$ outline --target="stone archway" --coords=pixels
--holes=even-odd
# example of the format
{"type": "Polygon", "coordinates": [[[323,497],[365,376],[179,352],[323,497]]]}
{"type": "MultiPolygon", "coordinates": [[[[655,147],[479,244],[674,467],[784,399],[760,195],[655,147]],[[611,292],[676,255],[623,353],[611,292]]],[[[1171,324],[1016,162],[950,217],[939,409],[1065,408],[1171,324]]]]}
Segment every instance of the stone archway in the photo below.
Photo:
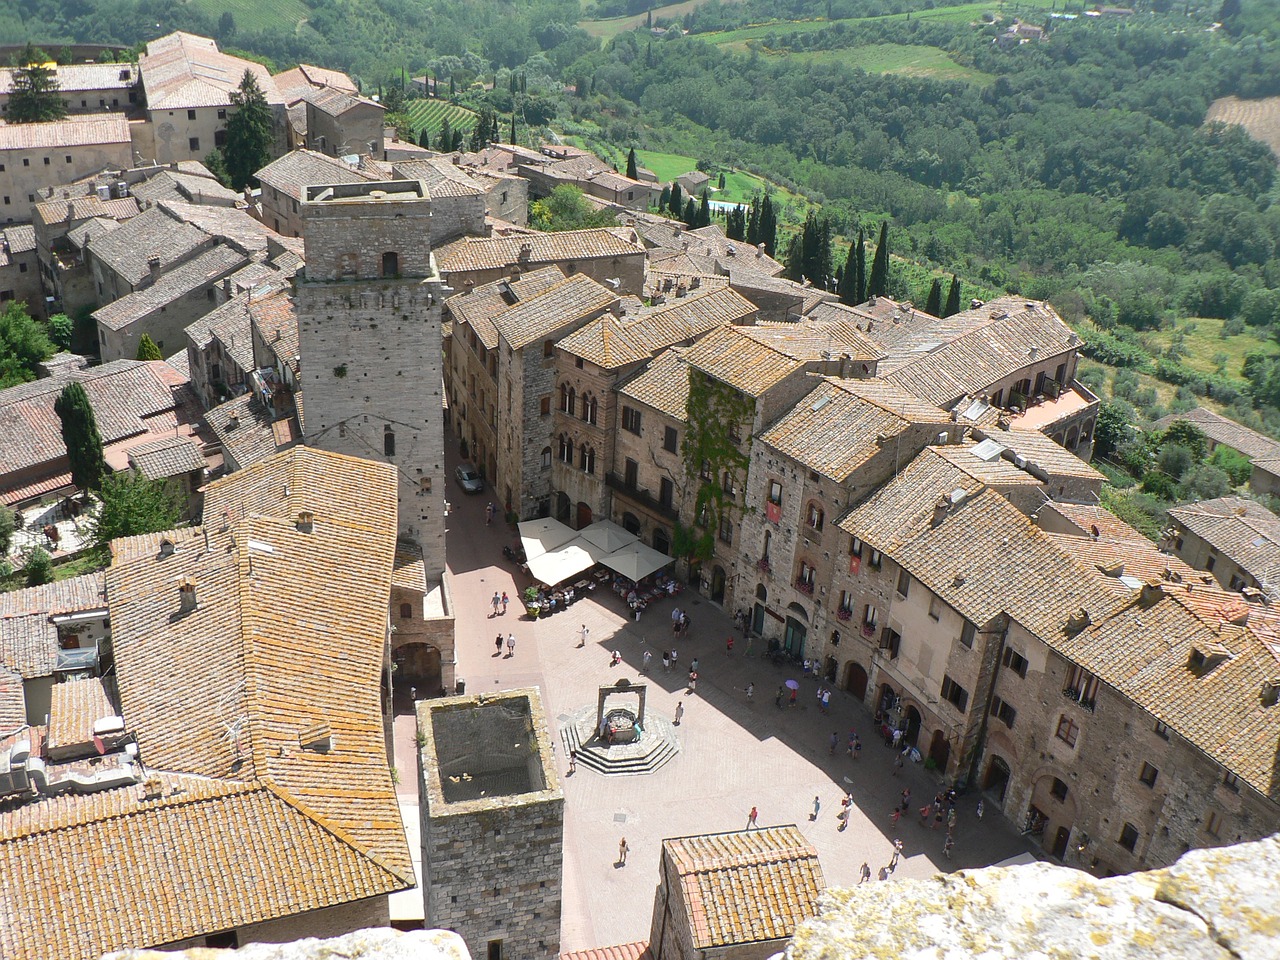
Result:
{"type": "Polygon", "coordinates": [[[1003,806],[1011,776],[1011,771],[1007,762],[1001,756],[992,756],[988,764],[987,770],[982,783],[982,790],[989,795],[998,805],[1003,806]]]}
{"type": "Polygon", "coordinates": [[[392,651],[392,661],[395,666],[394,682],[397,690],[406,690],[410,687],[415,687],[419,696],[432,696],[442,692],[441,651],[437,648],[424,642],[407,642],[392,651]]]}
{"type": "Polygon", "coordinates": [[[938,728],[933,735],[929,749],[928,755],[935,763],[939,771],[945,775],[950,755],[950,743],[944,730],[938,728]]]}
{"type": "Polygon", "coordinates": [[[852,694],[857,700],[861,701],[865,699],[868,681],[868,674],[861,664],[850,660],[846,665],[844,678],[843,689],[852,694]]]}
{"type": "Polygon", "coordinates": [[[712,570],[712,574],[709,597],[712,602],[719,604],[723,603],[725,594],[726,582],[726,572],[723,567],[719,565],[715,565],[712,570]]]}
{"type": "Polygon", "coordinates": [[[916,747],[923,720],[920,712],[915,705],[908,705],[904,713],[903,743],[916,747]]]}

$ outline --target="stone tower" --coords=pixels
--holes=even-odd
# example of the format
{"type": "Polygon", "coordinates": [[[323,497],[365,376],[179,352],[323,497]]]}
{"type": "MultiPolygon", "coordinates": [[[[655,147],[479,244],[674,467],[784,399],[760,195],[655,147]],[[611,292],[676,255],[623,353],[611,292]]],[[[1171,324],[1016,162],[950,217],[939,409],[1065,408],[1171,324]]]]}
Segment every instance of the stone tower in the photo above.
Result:
{"type": "Polygon", "coordinates": [[[303,223],[306,266],[296,280],[296,309],[299,331],[305,444],[327,450],[392,463],[399,472],[398,529],[400,538],[421,547],[428,580],[439,580],[444,568],[444,454],[442,396],[441,282],[429,247],[431,203],[425,182],[409,180],[310,186],[304,189],[300,212],[303,223]]]}
{"type": "Polygon", "coordinates": [[[473,957],[506,960],[555,960],[559,955],[562,891],[564,797],[552,754],[552,739],[537,688],[524,688],[492,694],[424,700],[418,706],[422,880],[426,926],[452,929],[463,937],[473,957]]]}

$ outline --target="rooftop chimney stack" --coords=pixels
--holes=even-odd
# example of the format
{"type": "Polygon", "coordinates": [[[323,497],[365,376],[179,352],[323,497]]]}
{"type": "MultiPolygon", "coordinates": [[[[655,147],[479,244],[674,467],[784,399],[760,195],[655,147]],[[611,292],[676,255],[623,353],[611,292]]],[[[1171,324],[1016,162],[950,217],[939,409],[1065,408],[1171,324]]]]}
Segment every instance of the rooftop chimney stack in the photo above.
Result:
{"type": "Polygon", "coordinates": [[[161,271],[161,266],[162,262],[160,256],[150,256],[147,261],[148,268],[150,275],[150,279],[152,284],[156,283],[160,277],[161,271]]]}
{"type": "Polygon", "coordinates": [[[299,532],[306,534],[312,533],[314,529],[314,514],[310,511],[304,510],[299,513],[296,527],[299,532]]]}
{"type": "Polygon", "coordinates": [[[196,582],[191,579],[182,579],[179,584],[180,609],[182,613],[188,613],[194,611],[197,607],[196,582]]]}

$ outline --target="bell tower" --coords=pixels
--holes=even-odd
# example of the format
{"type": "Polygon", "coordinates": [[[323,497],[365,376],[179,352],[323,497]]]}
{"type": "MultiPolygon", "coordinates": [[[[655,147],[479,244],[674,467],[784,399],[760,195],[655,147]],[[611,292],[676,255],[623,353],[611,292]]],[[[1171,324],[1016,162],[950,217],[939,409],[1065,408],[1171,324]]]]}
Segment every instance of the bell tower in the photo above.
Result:
{"type": "Polygon", "coordinates": [[[298,323],[303,404],[301,414],[306,445],[394,465],[398,473],[398,534],[422,549],[428,580],[439,580],[445,566],[444,513],[445,488],[442,389],[441,282],[430,249],[431,200],[424,181],[406,180],[308,186],[301,203],[306,266],[297,276],[295,302],[298,323]]]}

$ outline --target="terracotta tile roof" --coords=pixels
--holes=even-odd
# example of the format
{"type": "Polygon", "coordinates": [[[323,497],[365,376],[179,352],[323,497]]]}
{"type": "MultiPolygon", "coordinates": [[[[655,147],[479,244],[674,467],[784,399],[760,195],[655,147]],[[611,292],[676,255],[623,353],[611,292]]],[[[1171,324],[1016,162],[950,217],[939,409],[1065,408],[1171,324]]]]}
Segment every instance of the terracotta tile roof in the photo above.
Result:
{"type": "Polygon", "coordinates": [[[130,189],[132,197],[149,202],[172,201],[199,204],[215,203],[221,206],[234,205],[242,197],[237,192],[223,186],[211,176],[203,176],[165,169],[158,172],[141,182],[133,185],[130,189]]]}
{"type": "Polygon", "coordinates": [[[1236,496],[1229,496],[1168,509],[1169,517],[1231,560],[1256,579],[1273,587],[1280,586],[1280,518],[1256,501],[1236,496]]]}
{"type": "Polygon", "coordinates": [[[716,947],[790,938],[798,923],[817,915],[819,898],[826,886],[816,850],[795,826],[786,826],[747,831],[663,840],[664,863],[669,862],[679,882],[695,949],[704,950],[716,947]]]}
{"type": "Polygon", "coordinates": [[[160,260],[162,269],[185,258],[202,245],[213,245],[208,236],[197,227],[174,218],[159,207],[153,207],[124,223],[117,229],[95,237],[87,248],[94,258],[119,274],[131,285],[137,286],[150,274],[149,259],[157,256],[160,260]]]}
{"type": "MultiPolygon", "coordinates": [[[[86,63],[58,64],[54,69],[59,91],[64,94],[114,89],[125,90],[138,81],[137,65],[125,62],[109,62],[105,63],[86,63]]],[[[8,95],[13,93],[13,78],[16,68],[0,68],[0,95],[8,95]]]]}
{"type": "Polygon", "coordinates": [[[1262,459],[1280,457],[1280,441],[1275,440],[1204,407],[1198,407],[1184,413],[1172,414],[1157,421],[1156,426],[1164,430],[1177,421],[1183,420],[1197,424],[1213,442],[1227,446],[1249,457],[1262,459]]]}
{"type": "Polygon", "coordinates": [[[247,393],[210,409],[205,416],[205,420],[218,442],[241,469],[295,445],[301,440],[296,429],[290,429],[284,439],[278,436],[275,427],[278,420],[253,393],[247,393]]]}
{"type": "Polygon", "coordinates": [[[1003,488],[1011,486],[1043,486],[1043,480],[1016,466],[1003,448],[996,445],[984,445],[973,439],[968,439],[961,443],[951,443],[930,447],[933,452],[975,480],[996,488],[1003,488]]]}
{"type": "Polygon", "coordinates": [[[811,469],[842,483],[879,451],[884,444],[914,424],[929,423],[944,431],[951,426],[949,414],[926,404],[881,381],[826,378],[760,437],[761,442],[811,469]]]}
{"type": "Polygon", "coordinates": [[[204,469],[208,464],[197,443],[187,436],[170,436],[157,439],[130,449],[128,455],[130,465],[149,481],[177,476],[204,469]]]}
{"type": "Polygon", "coordinates": [[[521,301],[493,317],[494,326],[512,349],[518,350],[576,322],[592,318],[617,303],[617,295],[584,274],[576,274],[564,279],[535,296],[521,301]]]}
{"type": "Polygon", "coordinates": [[[286,287],[264,293],[257,289],[247,306],[254,326],[260,337],[274,353],[281,365],[290,367],[297,371],[299,366],[300,349],[297,317],[291,289],[286,287]]]}
{"type": "Polygon", "coordinates": [[[672,348],[662,352],[645,368],[629,380],[619,385],[618,390],[619,395],[633,399],[681,422],[687,421],[687,406],[689,390],[689,365],[685,358],[687,348],[672,348]]]}
{"type": "Polygon", "coordinates": [[[448,197],[481,196],[487,192],[484,186],[446,158],[433,157],[416,160],[396,161],[392,166],[395,176],[400,179],[419,179],[427,182],[429,194],[434,197],[448,197]]]}
{"type": "Polygon", "coordinates": [[[215,282],[248,262],[247,256],[230,246],[217,245],[166,272],[154,283],[137,290],[94,311],[92,315],[97,322],[108,329],[118,331],[215,282]]]}
{"type": "Polygon", "coordinates": [[[652,954],[647,940],[625,944],[567,952],[560,954],[560,960],[652,960],[652,954]]]}
{"type": "Polygon", "coordinates": [[[19,674],[0,666],[0,738],[26,726],[25,694],[23,680],[19,674]]]}
{"type": "Polygon", "coordinates": [[[57,614],[82,612],[106,607],[103,574],[99,572],[59,581],[41,586],[0,593],[0,664],[27,679],[52,675],[56,665],[58,645],[57,629],[50,618],[57,614]]]}
{"type": "Polygon", "coordinates": [[[919,318],[906,324],[912,330],[908,336],[898,337],[892,331],[893,324],[875,324],[870,335],[889,351],[880,368],[880,373],[915,395],[947,407],[961,398],[980,394],[1002,379],[1040,359],[1047,359],[1075,349],[1081,341],[1047,304],[1029,302],[1015,298],[1001,298],[975,310],[959,313],[937,324],[928,324],[919,318]]]}
{"type": "Polygon", "coordinates": [[[0,124],[0,151],[63,148],[109,144],[129,144],[131,140],[128,121],[124,114],[95,114],[87,116],[68,117],[62,120],[40,123],[0,124]]]}
{"type": "Polygon", "coordinates": [[[421,547],[405,541],[398,541],[396,547],[392,579],[393,586],[419,591],[425,590],[427,581],[424,556],[421,547]]]}
{"type": "Polygon", "coordinates": [[[500,280],[478,286],[470,291],[450,297],[445,303],[445,313],[457,323],[470,324],[487,350],[498,346],[498,331],[492,319],[517,303],[533,299],[565,280],[565,275],[557,266],[549,266],[525,274],[518,280],[500,280]]]}
{"type": "Polygon", "coordinates": [[[354,94],[359,93],[355,83],[347,74],[338,71],[306,64],[299,64],[298,66],[273,76],[275,83],[286,99],[291,102],[297,99],[305,90],[322,87],[330,87],[354,94]]]}
{"type": "Polygon", "coordinates": [[[301,95],[301,99],[329,116],[340,117],[358,107],[370,107],[385,112],[386,108],[377,102],[362,97],[357,94],[348,92],[331,87],[320,87],[304,91],[301,95]]]}
{"type": "Polygon", "coordinates": [[[510,237],[493,237],[487,238],[463,237],[435,249],[437,266],[442,275],[505,268],[518,264],[527,268],[562,262],[617,258],[643,255],[645,247],[637,241],[624,240],[605,227],[552,233],[531,233],[510,237]],[[529,247],[526,257],[521,258],[522,247],[529,247]]]}
{"type": "Polygon", "coordinates": [[[982,430],[982,434],[1014,453],[1026,459],[1031,466],[1040,468],[1052,477],[1085,479],[1101,483],[1106,478],[1088,463],[1037,430],[1019,429],[1015,428],[1010,430],[982,430]]]}
{"type": "Polygon", "coordinates": [[[53,684],[52,690],[46,746],[54,749],[92,742],[94,724],[99,720],[117,715],[117,708],[111,701],[102,678],[92,677],[53,684]]]}
{"type": "Polygon", "coordinates": [[[353,168],[343,161],[311,150],[299,149],[280,157],[258,171],[256,175],[261,183],[280,191],[295,200],[300,200],[304,188],[310,185],[365,182],[381,178],[353,168]]]}
{"type": "Polygon", "coordinates": [[[653,214],[627,210],[618,216],[620,223],[633,228],[641,235],[646,246],[687,255],[716,263],[726,269],[715,272],[726,272],[730,265],[748,267],[763,276],[778,276],[785,270],[785,266],[744,241],[729,240],[718,224],[691,230],[681,222],[653,214]]]}
{"type": "Polygon", "coordinates": [[[729,289],[703,291],[654,307],[643,307],[621,319],[607,313],[557,342],[558,348],[606,369],[613,369],[646,359],[675,344],[690,341],[717,327],[751,319],[757,312],[756,306],[729,289]]]}
{"type": "Polygon", "coordinates": [[[1260,693],[1264,682],[1280,674],[1280,634],[1274,610],[1244,605],[1238,596],[1215,587],[1168,585],[1147,589],[1104,617],[1095,616],[1093,625],[1057,645],[1062,653],[1138,704],[1227,770],[1273,801],[1280,802],[1280,781],[1275,772],[1276,743],[1280,740],[1280,712],[1262,704],[1260,693]],[[1221,649],[1226,659],[1205,669],[1192,669],[1189,662],[1194,648],[1205,655],[1221,649]]]}
{"type": "Polygon", "coordinates": [[[0,954],[13,960],[95,960],[106,952],[146,944],[157,945],[403,889],[406,883],[289,795],[268,784],[236,783],[157,773],[158,799],[146,800],[141,787],[121,788],[87,796],[67,795],[25,805],[0,816],[0,890],[10,922],[0,927],[0,954]],[[104,903],[121,890],[129,890],[130,909],[104,909],[104,903]],[[120,851],[148,851],[146,856],[123,856],[120,851]]]}
{"type": "Polygon", "coordinates": [[[100,234],[117,229],[120,224],[116,221],[104,218],[93,218],[82,223],[68,232],[67,239],[71,246],[77,250],[81,249],[100,234]]]}
{"type": "Polygon", "coordinates": [[[105,201],[94,195],[69,198],[52,199],[35,204],[33,208],[33,219],[44,224],[58,224],[97,218],[118,221],[130,219],[138,215],[140,207],[133,196],[105,201]]]}
{"type": "Polygon", "coordinates": [[[72,379],[83,384],[95,414],[100,433],[107,445],[150,430],[152,419],[176,410],[184,399],[177,389],[186,381],[162,361],[119,360],[83,370],[70,370],[57,377],[39,380],[0,391],[0,472],[0,480],[6,474],[56,462],[66,456],[60,421],[53,408],[58,395],[72,379]]]}
{"type": "Polygon", "coordinates": [[[34,226],[27,224],[11,225],[0,231],[0,255],[20,254],[32,251],[36,248],[36,242],[34,226]]]}
{"type": "Polygon", "coordinates": [[[253,217],[243,208],[214,205],[204,205],[168,200],[158,205],[177,220],[195,227],[210,236],[222,239],[248,253],[261,253],[268,249],[270,242],[279,240],[280,236],[271,228],[253,217]]]}
{"type": "Polygon", "coordinates": [[[284,100],[268,71],[261,65],[222,53],[214,40],[181,32],[176,32],[147,43],[147,52],[139,57],[139,67],[148,110],[153,113],[158,111],[207,107],[224,107],[231,104],[230,94],[237,89],[246,70],[254,76],[268,103],[283,105],[284,100]]]}

